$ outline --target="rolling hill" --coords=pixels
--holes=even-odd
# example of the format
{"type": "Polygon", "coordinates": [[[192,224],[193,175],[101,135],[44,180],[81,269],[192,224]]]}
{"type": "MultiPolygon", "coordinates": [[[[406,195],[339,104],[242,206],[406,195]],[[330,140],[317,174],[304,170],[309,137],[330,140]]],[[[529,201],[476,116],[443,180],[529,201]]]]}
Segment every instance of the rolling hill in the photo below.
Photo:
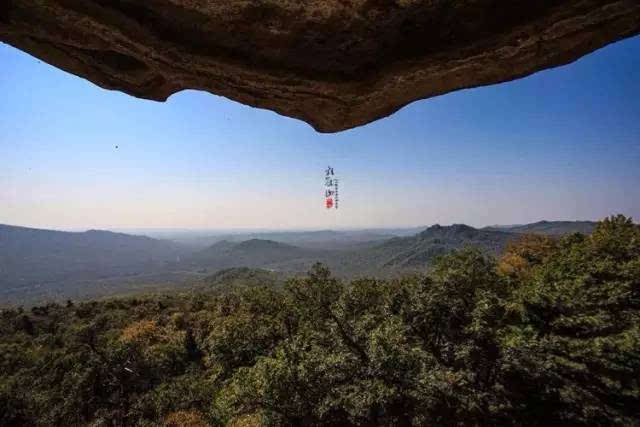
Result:
{"type": "Polygon", "coordinates": [[[0,225],[0,288],[40,285],[57,282],[105,278],[117,276],[145,273],[176,262],[177,258],[186,254],[185,249],[176,243],[144,237],[96,230],[81,232],[66,232],[0,225]]]}
{"type": "Polygon", "coordinates": [[[225,240],[214,244],[208,248],[192,255],[189,259],[190,264],[213,270],[235,267],[266,268],[284,263],[290,263],[300,259],[319,259],[327,255],[328,251],[316,249],[303,248],[270,240],[253,239],[236,243],[225,240]]]}

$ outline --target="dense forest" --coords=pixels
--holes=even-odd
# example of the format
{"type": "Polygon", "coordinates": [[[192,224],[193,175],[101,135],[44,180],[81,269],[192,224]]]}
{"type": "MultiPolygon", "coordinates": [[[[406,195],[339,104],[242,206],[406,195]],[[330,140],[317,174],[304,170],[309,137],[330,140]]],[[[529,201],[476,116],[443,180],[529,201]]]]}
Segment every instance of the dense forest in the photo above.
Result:
{"type": "Polygon", "coordinates": [[[214,287],[196,292],[59,304],[2,310],[0,318],[0,426],[151,425],[185,426],[456,425],[640,425],[640,227],[621,215],[602,220],[590,235],[576,233],[565,237],[523,235],[498,257],[470,248],[443,255],[423,274],[388,280],[374,279],[338,280],[322,264],[315,265],[304,278],[290,278],[284,286],[261,285],[255,275],[250,286],[214,287]]]}

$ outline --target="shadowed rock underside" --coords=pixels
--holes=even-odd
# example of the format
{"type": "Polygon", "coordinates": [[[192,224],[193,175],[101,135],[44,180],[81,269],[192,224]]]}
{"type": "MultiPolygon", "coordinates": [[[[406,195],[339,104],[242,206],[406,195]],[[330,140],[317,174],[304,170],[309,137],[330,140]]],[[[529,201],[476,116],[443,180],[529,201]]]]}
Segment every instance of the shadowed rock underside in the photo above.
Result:
{"type": "Polygon", "coordinates": [[[183,89],[204,90],[245,104],[270,110],[306,121],[320,132],[333,132],[355,127],[392,114],[407,103],[460,89],[503,82],[572,61],[610,43],[640,32],[640,1],[634,0],[242,0],[4,0],[0,8],[0,40],[107,89],[119,90],[137,97],[161,101],[183,89]]]}

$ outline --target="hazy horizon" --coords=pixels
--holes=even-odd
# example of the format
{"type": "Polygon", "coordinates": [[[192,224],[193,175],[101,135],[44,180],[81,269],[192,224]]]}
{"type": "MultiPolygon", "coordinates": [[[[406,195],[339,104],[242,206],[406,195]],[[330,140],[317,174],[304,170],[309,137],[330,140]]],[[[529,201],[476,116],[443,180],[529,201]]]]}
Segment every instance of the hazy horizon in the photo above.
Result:
{"type": "MultiPolygon", "coordinates": [[[[459,224],[463,224],[471,226],[475,228],[492,227],[504,227],[517,226],[542,222],[542,221],[553,222],[596,222],[605,218],[594,219],[547,219],[545,218],[525,223],[492,223],[477,225],[464,223],[450,222],[430,223],[410,225],[403,225],[379,227],[348,227],[326,228],[258,228],[245,227],[225,228],[188,228],[172,227],[160,228],[154,227],[150,228],[140,227],[96,227],[88,226],[84,227],[62,228],[42,226],[35,226],[20,224],[0,223],[0,225],[37,229],[70,232],[83,232],[93,230],[110,231],[110,232],[130,234],[181,233],[190,233],[197,234],[201,233],[224,234],[234,234],[267,233],[277,232],[286,233],[333,231],[373,231],[396,230],[408,230],[418,228],[427,228],[435,225],[448,226],[459,224]]],[[[619,213],[613,213],[610,215],[616,215],[619,213]]],[[[633,218],[636,224],[637,220],[633,218]]]]}
{"type": "Polygon", "coordinates": [[[173,95],[165,104],[147,101],[103,89],[46,64],[7,45],[0,44],[0,60],[3,65],[0,107],[0,223],[47,229],[82,229],[299,230],[397,228],[459,223],[475,226],[521,224],[547,220],[598,220],[615,213],[640,218],[640,74],[640,36],[608,46],[569,65],[508,83],[462,91],[414,103],[390,117],[359,128],[335,134],[319,134],[303,122],[246,106],[204,92],[186,91],[173,95]],[[329,163],[341,180],[341,209],[328,211],[323,206],[323,172],[329,163]]]}

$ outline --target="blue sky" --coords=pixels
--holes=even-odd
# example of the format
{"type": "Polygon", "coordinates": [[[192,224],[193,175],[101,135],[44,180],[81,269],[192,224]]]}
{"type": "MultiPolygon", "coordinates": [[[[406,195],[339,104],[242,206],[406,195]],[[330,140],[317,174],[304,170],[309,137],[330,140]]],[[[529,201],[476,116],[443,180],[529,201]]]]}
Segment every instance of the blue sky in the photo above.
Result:
{"type": "Polygon", "coordinates": [[[473,225],[521,223],[547,219],[598,219],[618,212],[640,219],[640,36],[611,45],[564,67],[544,71],[514,82],[462,91],[413,103],[392,116],[359,128],[335,134],[317,134],[308,124],[264,110],[251,108],[212,94],[188,90],[174,95],[165,103],[146,101],[103,89],[44,63],[0,42],[0,223],[63,229],[102,228],[267,228],[271,229],[377,227],[462,223],[473,225]],[[330,163],[341,180],[341,209],[326,211],[323,206],[323,169],[330,163]]]}

